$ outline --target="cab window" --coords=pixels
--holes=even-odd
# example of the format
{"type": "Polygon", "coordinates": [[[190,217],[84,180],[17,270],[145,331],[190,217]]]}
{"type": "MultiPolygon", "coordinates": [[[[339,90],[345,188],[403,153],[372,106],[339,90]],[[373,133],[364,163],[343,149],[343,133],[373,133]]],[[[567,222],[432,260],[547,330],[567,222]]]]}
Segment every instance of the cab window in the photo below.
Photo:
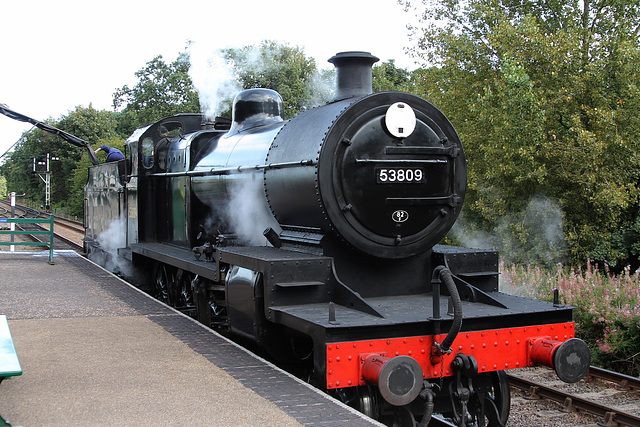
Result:
{"type": "Polygon", "coordinates": [[[142,159],[143,167],[147,169],[152,168],[154,163],[154,146],[152,138],[148,137],[143,139],[142,144],[142,159]]]}

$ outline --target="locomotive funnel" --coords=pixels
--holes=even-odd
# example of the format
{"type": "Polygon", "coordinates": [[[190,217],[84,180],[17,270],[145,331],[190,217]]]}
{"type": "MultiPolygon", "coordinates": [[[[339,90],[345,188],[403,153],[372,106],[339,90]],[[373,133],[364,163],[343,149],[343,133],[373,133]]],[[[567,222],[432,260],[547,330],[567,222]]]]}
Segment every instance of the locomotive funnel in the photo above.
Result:
{"type": "Polygon", "coordinates": [[[347,98],[367,95],[372,93],[372,65],[380,59],[367,52],[354,51],[352,52],[342,52],[337,54],[327,61],[331,63],[336,67],[337,75],[337,89],[334,101],[338,101],[347,98]]]}

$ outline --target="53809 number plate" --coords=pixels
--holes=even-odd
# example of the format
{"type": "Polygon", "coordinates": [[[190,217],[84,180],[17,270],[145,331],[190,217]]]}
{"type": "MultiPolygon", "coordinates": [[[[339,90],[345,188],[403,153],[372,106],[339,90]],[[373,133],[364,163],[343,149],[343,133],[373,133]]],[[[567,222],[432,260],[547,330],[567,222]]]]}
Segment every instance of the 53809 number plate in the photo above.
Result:
{"type": "Polygon", "coordinates": [[[391,184],[396,183],[400,184],[415,183],[425,183],[425,176],[424,171],[420,168],[376,168],[376,182],[382,184],[391,184]]]}

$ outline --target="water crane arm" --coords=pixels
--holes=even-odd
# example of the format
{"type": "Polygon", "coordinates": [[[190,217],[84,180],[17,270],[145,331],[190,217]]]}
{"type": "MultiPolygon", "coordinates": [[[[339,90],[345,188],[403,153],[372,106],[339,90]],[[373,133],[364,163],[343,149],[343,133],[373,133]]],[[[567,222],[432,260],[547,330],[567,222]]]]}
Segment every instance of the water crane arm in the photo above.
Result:
{"type": "Polygon", "coordinates": [[[30,123],[43,130],[57,135],[74,145],[86,148],[92,163],[95,165],[99,164],[94,152],[87,141],[65,132],[52,126],[16,112],[8,108],[4,105],[0,103],[0,112],[6,116],[15,120],[30,123]]]}

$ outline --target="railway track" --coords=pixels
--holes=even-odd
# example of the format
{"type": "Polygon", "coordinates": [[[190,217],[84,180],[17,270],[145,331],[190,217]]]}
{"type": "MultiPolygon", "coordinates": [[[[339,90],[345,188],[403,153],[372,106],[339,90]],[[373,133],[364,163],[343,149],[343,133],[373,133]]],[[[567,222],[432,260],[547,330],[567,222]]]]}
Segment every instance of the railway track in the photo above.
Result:
{"type": "Polygon", "coordinates": [[[599,418],[598,425],[609,426],[640,426],[640,378],[631,377],[592,366],[589,371],[587,379],[575,384],[566,384],[556,379],[554,371],[546,368],[539,368],[519,370],[515,373],[509,373],[508,377],[511,387],[524,391],[524,398],[528,400],[538,400],[543,399],[557,402],[561,405],[560,412],[579,412],[593,415],[599,418]]]}

